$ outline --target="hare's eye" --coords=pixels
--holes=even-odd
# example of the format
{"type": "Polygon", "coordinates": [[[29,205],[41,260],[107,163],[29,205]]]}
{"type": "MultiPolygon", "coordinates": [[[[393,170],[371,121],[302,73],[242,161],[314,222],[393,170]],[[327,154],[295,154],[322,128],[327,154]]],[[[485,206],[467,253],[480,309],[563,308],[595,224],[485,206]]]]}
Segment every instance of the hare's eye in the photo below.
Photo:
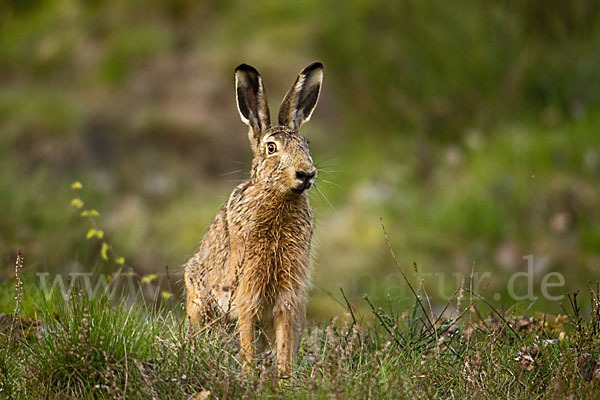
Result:
{"type": "Polygon", "coordinates": [[[268,143],[267,144],[267,152],[268,154],[272,154],[276,152],[277,150],[277,146],[274,142],[270,142],[268,143]]]}

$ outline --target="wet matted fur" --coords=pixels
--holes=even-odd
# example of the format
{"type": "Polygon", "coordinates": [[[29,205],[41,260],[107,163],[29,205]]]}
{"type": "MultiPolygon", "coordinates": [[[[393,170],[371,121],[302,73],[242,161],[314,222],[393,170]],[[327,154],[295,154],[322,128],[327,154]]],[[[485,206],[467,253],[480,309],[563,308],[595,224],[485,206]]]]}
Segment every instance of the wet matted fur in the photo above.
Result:
{"type": "Polygon", "coordinates": [[[243,122],[249,126],[248,134],[253,154],[250,179],[236,187],[211,224],[197,252],[185,265],[185,282],[187,290],[187,318],[191,324],[197,326],[208,323],[222,313],[237,319],[242,351],[248,366],[253,361],[258,333],[263,341],[276,346],[278,372],[283,375],[288,372],[295,359],[305,320],[305,313],[310,275],[309,265],[313,224],[313,215],[306,192],[313,185],[317,173],[308,146],[308,141],[298,133],[300,126],[310,118],[319,97],[323,76],[323,65],[316,61],[302,70],[282,102],[276,126],[271,126],[266,94],[260,74],[252,67],[243,63],[235,69],[235,86],[238,109],[243,122]]]}

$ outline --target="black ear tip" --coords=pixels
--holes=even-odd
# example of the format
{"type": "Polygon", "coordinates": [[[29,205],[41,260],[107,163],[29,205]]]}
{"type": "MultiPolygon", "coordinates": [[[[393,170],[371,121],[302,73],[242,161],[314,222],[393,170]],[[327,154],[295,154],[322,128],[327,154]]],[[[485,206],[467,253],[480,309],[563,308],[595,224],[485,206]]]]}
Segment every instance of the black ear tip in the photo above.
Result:
{"type": "Polygon", "coordinates": [[[302,73],[305,74],[306,74],[315,70],[321,69],[320,70],[324,69],[323,68],[323,64],[321,62],[317,61],[312,63],[303,69],[302,73]]]}
{"type": "Polygon", "coordinates": [[[243,63],[234,68],[236,73],[239,71],[242,72],[248,72],[253,73],[258,75],[258,71],[253,67],[247,64],[243,63]]]}

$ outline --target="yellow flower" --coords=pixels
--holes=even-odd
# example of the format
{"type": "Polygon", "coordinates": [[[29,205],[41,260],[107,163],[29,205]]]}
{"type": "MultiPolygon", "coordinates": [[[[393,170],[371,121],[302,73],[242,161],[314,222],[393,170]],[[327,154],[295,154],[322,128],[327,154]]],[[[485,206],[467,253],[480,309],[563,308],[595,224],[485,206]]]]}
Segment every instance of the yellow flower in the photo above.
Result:
{"type": "Polygon", "coordinates": [[[70,203],[70,205],[76,208],[82,208],[84,204],[82,200],[78,198],[73,198],[70,203]]]}
{"type": "Polygon", "coordinates": [[[81,182],[77,181],[76,181],[71,184],[71,189],[73,190],[77,190],[82,189],[82,185],[81,182]]]}
{"type": "Polygon", "coordinates": [[[101,252],[101,256],[103,260],[108,261],[108,253],[109,247],[106,242],[103,242],[102,245],[101,252]]]}
{"type": "Polygon", "coordinates": [[[167,291],[163,291],[162,290],[161,295],[165,300],[170,298],[173,295],[169,292],[167,291]]]}
{"type": "Polygon", "coordinates": [[[156,274],[151,274],[144,276],[141,281],[143,282],[141,283],[149,283],[158,278],[156,274]]]}

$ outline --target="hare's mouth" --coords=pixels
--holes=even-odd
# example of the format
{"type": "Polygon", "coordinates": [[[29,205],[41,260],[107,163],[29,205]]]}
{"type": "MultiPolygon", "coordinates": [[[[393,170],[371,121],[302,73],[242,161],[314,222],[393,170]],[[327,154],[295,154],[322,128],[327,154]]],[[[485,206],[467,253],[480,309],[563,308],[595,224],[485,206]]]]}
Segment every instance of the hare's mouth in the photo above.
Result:
{"type": "Polygon", "coordinates": [[[297,187],[292,189],[293,192],[299,194],[300,194],[309,189],[311,185],[306,186],[303,184],[297,187]]]}
{"type": "Polygon", "coordinates": [[[292,190],[297,193],[301,193],[311,187],[314,181],[316,174],[316,170],[309,173],[305,172],[297,171],[296,174],[296,182],[299,184],[292,190]]]}
{"type": "Polygon", "coordinates": [[[299,194],[311,188],[313,183],[311,182],[313,181],[301,181],[296,187],[292,189],[292,191],[299,194]]]}

